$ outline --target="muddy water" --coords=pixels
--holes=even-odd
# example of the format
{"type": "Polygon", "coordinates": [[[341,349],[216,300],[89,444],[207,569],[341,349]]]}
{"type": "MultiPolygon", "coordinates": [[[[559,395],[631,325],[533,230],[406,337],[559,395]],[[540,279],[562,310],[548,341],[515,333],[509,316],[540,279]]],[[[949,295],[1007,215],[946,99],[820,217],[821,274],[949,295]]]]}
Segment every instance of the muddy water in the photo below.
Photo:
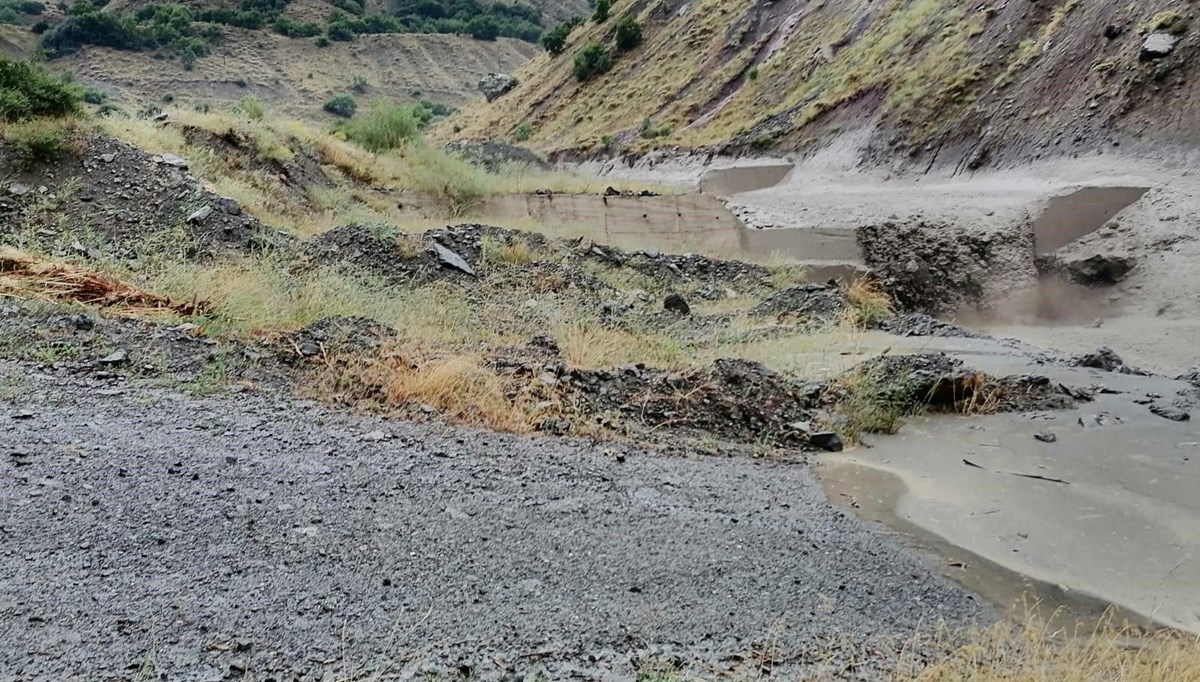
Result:
{"type": "Polygon", "coordinates": [[[764,164],[762,165],[742,166],[709,170],[700,178],[699,185],[701,192],[722,197],[729,197],[736,194],[774,187],[782,183],[795,167],[791,164],[764,164]]]}
{"type": "Polygon", "coordinates": [[[1033,223],[1036,250],[1039,255],[1048,254],[1080,238],[1098,230],[1110,219],[1142,198],[1150,188],[1147,187],[1085,187],[1069,193],[1050,198],[1041,214],[1033,223]]]}

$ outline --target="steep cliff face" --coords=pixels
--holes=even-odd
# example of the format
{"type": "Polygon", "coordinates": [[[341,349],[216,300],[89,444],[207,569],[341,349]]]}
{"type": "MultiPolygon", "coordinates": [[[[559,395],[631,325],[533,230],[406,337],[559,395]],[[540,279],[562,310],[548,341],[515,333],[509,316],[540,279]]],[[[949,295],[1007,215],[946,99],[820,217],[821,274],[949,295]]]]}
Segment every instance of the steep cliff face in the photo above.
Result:
{"type": "Polygon", "coordinates": [[[1084,152],[1117,145],[1194,145],[1200,141],[1200,84],[1194,80],[1199,42],[1196,0],[991,0],[632,0],[618,3],[607,22],[587,22],[571,32],[563,55],[540,54],[520,73],[521,85],[504,99],[466,111],[443,131],[448,136],[523,138],[546,151],[592,152],[670,147],[727,151],[810,151],[851,130],[864,132],[867,157],[970,166],[1084,152]],[[629,15],[641,23],[646,40],[626,53],[612,49],[613,68],[582,83],[573,74],[573,60],[590,44],[613,45],[617,22],[629,15]]]}

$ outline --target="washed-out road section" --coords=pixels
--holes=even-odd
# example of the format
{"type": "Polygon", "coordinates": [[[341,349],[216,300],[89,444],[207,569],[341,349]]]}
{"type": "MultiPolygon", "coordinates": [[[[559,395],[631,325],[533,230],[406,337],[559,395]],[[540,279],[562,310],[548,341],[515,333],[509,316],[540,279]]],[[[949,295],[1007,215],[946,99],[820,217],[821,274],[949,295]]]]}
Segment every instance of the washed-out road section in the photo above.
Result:
{"type": "Polygon", "coordinates": [[[617,446],[508,436],[341,413],[268,393],[196,398],[161,388],[104,384],[91,379],[41,373],[30,365],[0,365],[0,596],[0,672],[18,679],[97,679],[144,669],[182,679],[333,677],[419,669],[498,676],[541,669],[553,679],[574,673],[632,675],[639,656],[666,649],[727,664],[764,641],[779,651],[801,650],[844,637],[856,643],[891,635],[907,636],[942,619],[957,624],[988,617],[986,608],[906,549],[894,535],[829,505],[807,466],[756,460],[670,457],[617,446]]]}

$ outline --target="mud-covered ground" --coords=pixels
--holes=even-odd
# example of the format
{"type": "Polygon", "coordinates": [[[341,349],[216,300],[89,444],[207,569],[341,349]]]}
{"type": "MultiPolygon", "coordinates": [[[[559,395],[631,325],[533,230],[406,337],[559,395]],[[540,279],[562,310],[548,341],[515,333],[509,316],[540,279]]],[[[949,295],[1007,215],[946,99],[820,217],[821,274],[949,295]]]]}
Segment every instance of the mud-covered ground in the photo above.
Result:
{"type": "Polygon", "coordinates": [[[890,648],[872,643],[891,634],[904,638],[943,619],[955,625],[986,617],[985,609],[881,529],[863,524],[830,506],[806,467],[761,460],[665,457],[632,449],[551,438],[529,439],[339,413],[267,392],[200,398],[132,382],[116,384],[4,361],[0,375],[5,397],[0,413],[0,665],[8,679],[154,679],[323,679],[365,673],[430,673],[498,679],[541,671],[551,679],[626,676],[659,664],[753,675],[758,667],[843,673],[853,659],[870,671],[889,667],[890,648]]]}

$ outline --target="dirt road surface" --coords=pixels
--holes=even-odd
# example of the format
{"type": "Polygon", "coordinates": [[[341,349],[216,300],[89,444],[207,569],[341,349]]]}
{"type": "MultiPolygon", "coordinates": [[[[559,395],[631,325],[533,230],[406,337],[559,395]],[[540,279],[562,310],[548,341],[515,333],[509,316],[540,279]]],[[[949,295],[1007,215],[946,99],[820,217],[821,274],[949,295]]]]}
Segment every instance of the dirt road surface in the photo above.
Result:
{"type": "Polygon", "coordinates": [[[30,365],[0,364],[0,563],[0,679],[120,679],[167,673],[169,679],[336,679],[360,673],[473,672],[489,679],[541,670],[554,679],[570,674],[632,676],[638,663],[661,652],[728,667],[766,641],[782,651],[895,634],[904,636],[941,619],[956,624],[990,617],[976,599],[944,579],[888,532],[828,505],[808,466],[747,459],[689,459],[561,440],[522,438],[346,414],[268,394],[195,398],[157,387],[110,387],[77,377],[42,374],[30,365]]]}

